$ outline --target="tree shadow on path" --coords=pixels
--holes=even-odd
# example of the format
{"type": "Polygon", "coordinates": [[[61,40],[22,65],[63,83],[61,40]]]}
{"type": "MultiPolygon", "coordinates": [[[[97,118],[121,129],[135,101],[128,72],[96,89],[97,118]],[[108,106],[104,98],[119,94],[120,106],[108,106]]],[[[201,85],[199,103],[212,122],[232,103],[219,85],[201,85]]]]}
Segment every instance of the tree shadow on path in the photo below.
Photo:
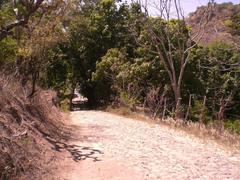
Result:
{"type": "Polygon", "coordinates": [[[53,145],[52,149],[59,152],[67,151],[70,154],[72,159],[76,162],[82,161],[88,159],[92,159],[94,162],[101,161],[101,159],[99,159],[98,155],[103,154],[104,154],[103,152],[97,149],[92,148],[92,147],[76,145],[74,144],[68,144],[64,142],[60,141],[58,141],[52,138],[46,134],[42,132],[43,133],[43,137],[51,144],[53,145]]]}

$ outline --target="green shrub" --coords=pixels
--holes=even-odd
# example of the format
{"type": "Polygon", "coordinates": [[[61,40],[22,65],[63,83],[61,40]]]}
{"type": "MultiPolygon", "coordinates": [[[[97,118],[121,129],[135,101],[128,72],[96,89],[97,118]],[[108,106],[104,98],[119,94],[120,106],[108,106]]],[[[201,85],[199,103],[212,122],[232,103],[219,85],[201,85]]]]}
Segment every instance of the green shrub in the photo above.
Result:
{"type": "Polygon", "coordinates": [[[71,109],[69,109],[70,105],[69,103],[69,99],[65,99],[61,101],[60,104],[60,108],[63,112],[67,112],[71,109]]]}
{"type": "Polygon", "coordinates": [[[240,120],[226,120],[224,124],[225,128],[231,131],[232,132],[236,132],[234,133],[240,134],[240,120]]]}

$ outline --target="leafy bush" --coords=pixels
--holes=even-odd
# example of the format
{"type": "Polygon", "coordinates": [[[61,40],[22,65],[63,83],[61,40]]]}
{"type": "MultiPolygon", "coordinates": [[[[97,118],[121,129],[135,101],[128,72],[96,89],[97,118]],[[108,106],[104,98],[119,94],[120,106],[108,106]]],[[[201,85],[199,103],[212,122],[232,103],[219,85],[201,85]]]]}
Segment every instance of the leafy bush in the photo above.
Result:
{"type": "Polygon", "coordinates": [[[8,63],[13,62],[14,58],[15,59],[17,52],[17,43],[14,39],[10,38],[5,38],[4,40],[0,41],[0,66],[1,66],[8,63]]]}
{"type": "Polygon", "coordinates": [[[225,120],[224,124],[225,128],[231,131],[232,132],[236,133],[240,135],[240,120],[225,120]]]}

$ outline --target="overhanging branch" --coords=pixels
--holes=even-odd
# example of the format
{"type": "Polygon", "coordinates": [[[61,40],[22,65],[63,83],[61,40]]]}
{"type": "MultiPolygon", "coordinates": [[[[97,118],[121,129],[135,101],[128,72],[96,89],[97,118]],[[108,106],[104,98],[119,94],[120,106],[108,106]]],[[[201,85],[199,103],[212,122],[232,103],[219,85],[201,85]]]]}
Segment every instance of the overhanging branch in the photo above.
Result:
{"type": "Polygon", "coordinates": [[[33,4],[31,0],[28,2],[22,3],[26,8],[28,11],[24,17],[9,24],[1,27],[0,30],[0,41],[2,40],[11,34],[11,32],[15,27],[22,26],[26,25],[28,23],[29,19],[39,8],[40,7],[44,0],[38,0],[34,3],[33,4]]]}

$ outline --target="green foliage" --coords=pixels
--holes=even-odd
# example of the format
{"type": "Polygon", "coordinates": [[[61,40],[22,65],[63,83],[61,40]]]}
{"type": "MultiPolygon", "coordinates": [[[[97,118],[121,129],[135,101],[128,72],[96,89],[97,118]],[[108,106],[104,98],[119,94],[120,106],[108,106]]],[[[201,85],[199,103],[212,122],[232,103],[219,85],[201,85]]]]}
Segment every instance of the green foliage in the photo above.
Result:
{"type": "Polygon", "coordinates": [[[61,93],[59,94],[64,94],[68,89],[69,84],[70,86],[69,79],[71,79],[72,71],[71,65],[69,61],[63,53],[60,47],[57,47],[53,49],[49,49],[47,57],[48,57],[48,62],[49,64],[46,70],[46,76],[44,80],[44,85],[57,91],[61,93]]]}
{"type": "Polygon", "coordinates": [[[240,53],[236,50],[232,46],[224,44],[217,44],[210,47],[203,48],[199,47],[193,51],[190,63],[190,67],[192,72],[188,84],[189,87],[191,82],[194,87],[196,82],[198,82],[197,88],[189,88],[191,89],[190,93],[195,94],[198,98],[202,99],[205,94],[207,97],[207,109],[209,109],[210,113],[213,118],[217,118],[217,113],[219,112],[221,104],[220,101],[224,102],[225,106],[225,115],[228,117],[232,117],[240,113],[238,109],[239,105],[239,91],[238,91],[240,83],[239,64],[240,53]]]}
{"type": "Polygon", "coordinates": [[[190,116],[189,118],[190,120],[195,122],[200,120],[202,118],[204,119],[204,122],[202,122],[207,124],[211,119],[211,115],[208,108],[205,106],[204,108],[203,99],[197,98],[198,97],[193,97],[193,102],[190,112],[190,116]],[[203,117],[201,117],[202,115],[203,117]]]}
{"type": "Polygon", "coordinates": [[[60,103],[60,109],[64,112],[69,112],[70,102],[69,103],[69,98],[64,98],[66,99],[62,99],[60,103]]]}
{"type": "Polygon", "coordinates": [[[125,91],[121,92],[120,93],[119,98],[120,102],[126,106],[131,107],[129,108],[133,108],[135,105],[139,104],[138,97],[134,96],[128,92],[123,92],[125,91]]]}
{"type": "Polygon", "coordinates": [[[0,42],[0,66],[5,65],[3,64],[7,64],[14,61],[15,57],[16,57],[18,48],[17,43],[14,39],[10,38],[7,38],[1,41],[0,42]]]}
{"type": "Polygon", "coordinates": [[[110,95],[114,93],[114,92],[117,93],[117,89],[115,88],[118,88],[116,84],[116,79],[118,75],[123,67],[124,63],[126,60],[126,56],[127,55],[122,52],[115,48],[116,49],[109,49],[105,56],[102,57],[101,61],[97,62],[96,66],[96,70],[92,75],[92,81],[96,83],[96,96],[98,99],[102,99],[104,101],[110,100],[110,95]]]}
{"type": "Polygon", "coordinates": [[[121,65],[125,62],[127,61],[126,56],[126,54],[125,54],[116,48],[114,49],[109,49],[105,56],[103,56],[100,62],[97,62],[96,66],[96,70],[92,75],[93,82],[94,81],[100,81],[105,79],[114,80],[113,78],[117,76],[117,75],[121,70],[121,65]]]}
{"type": "Polygon", "coordinates": [[[150,62],[145,59],[143,54],[137,58],[137,57],[129,59],[127,54],[124,50],[120,50],[115,48],[116,49],[110,49],[106,54],[96,66],[96,70],[93,74],[92,77],[99,87],[98,92],[103,88],[106,95],[111,93],[117,95],[120,99],[120,100],[126,104],[132,105],[144,100],[144,95],[148,86],[159,85],[159,81],[164,81],[163,73],[159,73],[160,65],[157,61],[150,62]],[[98,85],[103,85],[104,83],[105,87],[103,87],[98,85]]]}
{"type": "Polygon", "coordinates": [[[234,13],[231,18],[232,19],[229,19],[225,21],[225,25],[226,25],[231,28],[231,33],[234,35],[240,35],[240,13],[238,12],[234,13]]]}
{"type": "Polygon", "coordinates": [[[226,120],[224,123],[225,128],[231,131],[232,132],[236,133],[240,135],[240,120],[226,120]]]}
{"type": "MultiPolygon", "coordinates": [[[[127,26],[129,14],[128,6],[124,4],[117,8],[115,2],[111,0],[105,1],[100,1],[95,4],[91,6],[83,6],[83,12],[80,12],[75,21],[71,23],[70,30],[70,34],[68,50],[66,52],[73,65],[73,75],[80,85],[81,91],[88,99],[90,104],[95,104],[100,99],[107,96],[106,95],[108,91],[103,89],[111,84],[112,83],[106,83],[106,87],[104,83],[98,83],[92,76],[96,69],[96,65],[100,62],[102,57],[107,53],[109,49],[121,47],[122,48],[126,47],[127,51],[132,52],[129,47],[134,45],[134,41],[126,34],[130,34],[127,26]]],[[[100,78],[100,72],[103,65],[98,65],[99,72],[96,72],[98,78],[100,78]]]]}
{"type": "Polygon", "coordinates": [[[4,1],[0,1],[0,26],[2,26],[8,23],[13,21],[15,17],[14,18],[14,13],[12,9],[11,9],[12,7],[11,2],[8,0],[2,0],[4,1]]]}

